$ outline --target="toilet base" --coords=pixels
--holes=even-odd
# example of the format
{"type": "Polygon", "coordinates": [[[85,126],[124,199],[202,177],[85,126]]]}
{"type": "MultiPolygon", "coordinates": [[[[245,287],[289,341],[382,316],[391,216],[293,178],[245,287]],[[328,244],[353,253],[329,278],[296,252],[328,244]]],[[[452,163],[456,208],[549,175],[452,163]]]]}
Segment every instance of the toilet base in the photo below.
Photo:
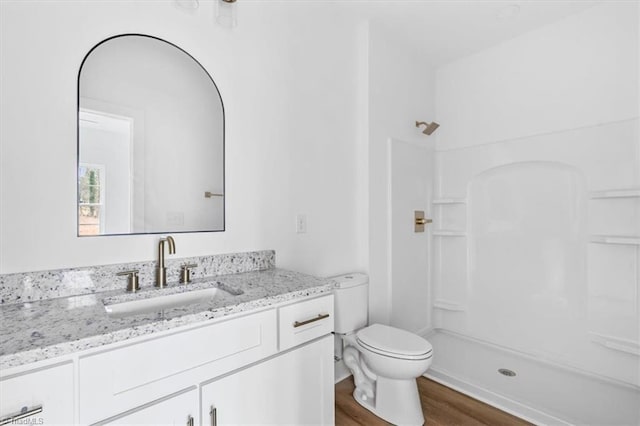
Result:
{"type": "Polygon", "coordinates": [[[423,414],[417,386],[416,379],[406,380],[398,380],[390,379],[378,376],[376,382],[375,400],[369,399],[361,392],[356,388],[353,393],[353,397],[359,404],[379,417],[395,425],[402,425],[419,426],[424,424],[424,418],[423,414]]]}

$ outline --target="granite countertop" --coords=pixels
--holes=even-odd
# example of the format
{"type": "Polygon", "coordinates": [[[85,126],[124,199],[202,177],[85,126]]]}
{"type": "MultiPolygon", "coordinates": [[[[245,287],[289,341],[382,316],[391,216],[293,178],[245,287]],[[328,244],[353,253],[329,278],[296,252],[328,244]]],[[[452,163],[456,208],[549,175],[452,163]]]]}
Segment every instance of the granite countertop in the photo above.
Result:
{"type": "Polygon", "coordinates": [[[332,284],[330,280],[276,268],[259,271],[239,273],[198,279],[187,285],[171,284],[165,289],[146,288],[132,295],[121,290],[115,290],[98,293],[57,298],[26,303],[17,303],[0,306],[0,370],[64,355],[174,328],[261,308],[304,297],[331,293],[332,284]],[[126,301],[136,298],[144,298],[212,287],[220,288],[214,298],[209,301],[153,312],[117,318],[107,314],[104,305],[126,301]]]}

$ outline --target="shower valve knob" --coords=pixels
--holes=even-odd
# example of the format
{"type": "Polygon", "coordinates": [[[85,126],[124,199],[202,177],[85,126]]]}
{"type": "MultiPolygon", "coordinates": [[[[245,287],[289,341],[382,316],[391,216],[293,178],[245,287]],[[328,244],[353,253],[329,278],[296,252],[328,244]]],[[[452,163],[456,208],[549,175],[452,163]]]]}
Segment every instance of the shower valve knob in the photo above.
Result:
{"type": "Polygon", "coordinates": [[[414,211],[414,232],[418,233],[419,232],[424,232],[426,223],[427,224],[432,223],[432,219],[425,218],[425,214],[424,211],[414,211]]]}

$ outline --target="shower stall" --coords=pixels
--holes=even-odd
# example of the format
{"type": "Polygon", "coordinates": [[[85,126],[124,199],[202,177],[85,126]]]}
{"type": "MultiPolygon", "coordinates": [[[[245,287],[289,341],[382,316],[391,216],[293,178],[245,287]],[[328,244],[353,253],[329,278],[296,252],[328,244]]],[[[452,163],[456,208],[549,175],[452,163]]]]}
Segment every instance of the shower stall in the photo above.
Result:
{"type": "Polygon", "coordinates": [[[432,301],[434,333],[429,337],[437,353],[430,375],[438,379],[487,399],[538,422],[557,423],[561,420],[577,424],[638,424],[640,372],[638,269],[640,265],[640,198],[638,134],[638,118],[615,123],[436,153],[437,196],[432,199],[434,222],[439,225],[432,230],[432,301]],[[507,376],[499,373],[502,368],[515,373],[507,376]]]}
{"type": "Polygon", "coordinates": [[[433,189],[429,209],[434,223],[429,228],[429,245],[431,331],[426,336],[434,346],[434,362],[427,376],[540,424],[640,424],[640,212],[639,31],[640,13],[637,2],[606,2],[436,70],[436,118],[439,124],[433,156],[433,189]]]}

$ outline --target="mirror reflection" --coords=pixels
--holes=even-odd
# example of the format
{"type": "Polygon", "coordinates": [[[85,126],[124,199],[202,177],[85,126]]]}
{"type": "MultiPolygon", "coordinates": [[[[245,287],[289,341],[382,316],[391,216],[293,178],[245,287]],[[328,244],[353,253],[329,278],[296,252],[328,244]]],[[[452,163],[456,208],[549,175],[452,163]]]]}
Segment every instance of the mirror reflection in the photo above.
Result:
{"type": "Polygon", "coordinates": [[[140,35],[123,35],[108,39],[94,47],[85,58],[80,70],[78,88],[78,236],[152,233],[218,231],[224,230],[224,112],[221,97],[211,77],[195,59],[174,45],[156,38],[140,35]]]}

